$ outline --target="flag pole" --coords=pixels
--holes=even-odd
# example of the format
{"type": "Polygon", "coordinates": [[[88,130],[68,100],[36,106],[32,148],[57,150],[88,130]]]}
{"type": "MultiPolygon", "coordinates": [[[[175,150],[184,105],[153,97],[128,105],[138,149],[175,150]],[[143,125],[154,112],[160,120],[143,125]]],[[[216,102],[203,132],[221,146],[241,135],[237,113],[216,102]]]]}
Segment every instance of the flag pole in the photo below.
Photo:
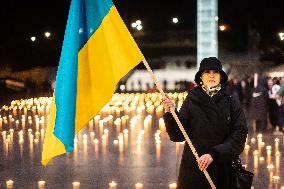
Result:
{"type": "MultiPolygon", "coordinates": [[[[174,108],[171,108],[170,111],[172,114],[174,118],[177,123],[178,126],[190,148],[195,157],[196,161],[199,159],[199,156],[196,150],[188,136],[185,130],[176,113],[174,108]]],[[[143,63],[145,66],[155,84],[157,88],[162,95],[163,97],[167,97],[166,96],[161,86],[153,72],[148,63],[144,58],[143,63]]],[[[204,170],[203,172],[209,183],[212,189],[216,189],[216,188],[210,176],[207,171],[208,170],[204,170]]]]}

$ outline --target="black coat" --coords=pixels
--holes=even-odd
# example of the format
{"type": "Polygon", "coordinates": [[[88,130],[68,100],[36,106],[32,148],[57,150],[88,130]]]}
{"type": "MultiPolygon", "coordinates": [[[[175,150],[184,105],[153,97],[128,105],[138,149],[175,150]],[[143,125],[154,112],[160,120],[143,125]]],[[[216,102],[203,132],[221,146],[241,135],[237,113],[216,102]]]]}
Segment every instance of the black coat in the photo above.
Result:
{"type": "MultiPolygon", "coordinates": [[[[212,97],[208,96],[199,85],[189,92],[179,112],[176,111],[178,116],[190,138],[199,156],[208,153],[213,157],[213,161],[209,166],[207,170],[217,189],[230,189],[230,167],[232,159],[237,156],[243,151],[247,134],[247,128],[245,115],[239,103],[228,95],[223,88],[218,93],[212,97]]],[[[205,176],[199,169],[196,160],[187,143],[186,144],[183,151],[178,180],[178,189],[209,189],[211,188],[205,176]]],[[[166,128],[171,140],[175,142],[183,141],[185,140],[174,119],[171,113],[165,113],[164,117],[166,128]]]]}
{"type": "Polygon", "coordinates": [[[269,105],[269,98],[268,91],[264,86],[260,85],[259,85],[253,90],[252,103],[252,109],[254,114],[253,115],[254,119],[259,120],[265,120],[266,122],[267,118],[269,105]]]}

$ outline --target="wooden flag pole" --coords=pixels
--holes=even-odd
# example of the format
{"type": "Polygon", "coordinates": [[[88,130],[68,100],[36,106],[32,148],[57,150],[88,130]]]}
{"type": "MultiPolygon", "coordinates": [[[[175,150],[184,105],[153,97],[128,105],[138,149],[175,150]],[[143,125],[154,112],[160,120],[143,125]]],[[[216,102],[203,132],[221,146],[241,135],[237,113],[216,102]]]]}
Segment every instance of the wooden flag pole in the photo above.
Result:
{"type": "MultiPolygon", "coordinates": [[[[196,162],[199,158],[199,156],[196,150],[188,136],[185,130],[176,113],[174,108],[170,108],[172,109],[170,110],[181,131],[189,146],[196,159],[196,162]]],[[[162,95],[163,97],[167,97],[166,96],[161,86],[153,72],[148,63],[144,58],[143,62],[146,68],[155,84],[157,88],[162,95]]],[[[216,189],[216,188],[211,178],[206,170],[203,171],[203,172],[209,183],[212,189],[216,189]]]]}

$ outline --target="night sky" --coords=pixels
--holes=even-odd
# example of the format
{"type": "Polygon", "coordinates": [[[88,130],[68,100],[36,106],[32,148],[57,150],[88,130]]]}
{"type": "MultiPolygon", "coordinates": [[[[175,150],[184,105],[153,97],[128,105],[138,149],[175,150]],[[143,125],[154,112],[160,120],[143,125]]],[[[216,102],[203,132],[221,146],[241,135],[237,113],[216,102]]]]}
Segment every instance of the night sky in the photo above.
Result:
{"type": "MultiPolygon", "coordinates": [[[[46,1],[36,0],[30,0],[26,1],[18,0],[1,1],[0,11],[1,27],[0,33],[1,35],[0,52],[0,65],[8,65],[15,69],[27,69],[36,66],[56,66],[58,64],[63,37],[70,4],[70,0],[50,0],[46,1]],[[46,39],[44,35],[45,30],[51,32],[51,39],[46,39]],[[35,35],[37,39],[35,43],[31,42],[30,37],[35,35]]],[[[225,40],[233,44],[229,49],[236,52],[246,51],[248,36],[248,29],[255,29],[261,36],[260,48],[268,48],[272,46],[284,47],[279,40],[277,34],[280,31],[284,31],[284,0],[275,0],[271,1],[265,0],[236,0],[232,1],[226,0],[219,0],[219,23],[224,23],[232,27],[227,33],[219,34],[219,40],[225,40]]],[[[121,1],[115,0],[113,1],[127,25],[131,29],[130,24],[137,19],[141,19],[143,23],[143,31],[148,33],[155,32],[162,33],[169,30],[176,31],[182,31],[187,30],[196,32],[196,0],[178,0],[174,1],[156,0],[127,0],[121,1]],[[171,22],[171,18],[175,16],[179,18],[179,24],[174,26],[171,22]]]]}

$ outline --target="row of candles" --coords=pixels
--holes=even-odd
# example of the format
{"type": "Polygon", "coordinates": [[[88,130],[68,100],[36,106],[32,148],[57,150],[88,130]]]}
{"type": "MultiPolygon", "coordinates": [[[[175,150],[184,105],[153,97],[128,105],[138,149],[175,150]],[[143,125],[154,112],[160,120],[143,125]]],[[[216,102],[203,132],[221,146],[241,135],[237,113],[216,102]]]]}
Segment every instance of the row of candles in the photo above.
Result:
{"type": "MultiPolygon", "coordinates": [[[[273,146],[269,145],[266,146],[264,141],[263,140],[263,136],[261,133],[256,136],[256,138],[253,137],[249,140],[247,139],[244,151],[243,156],[246,162],[248,161],[248,154],[250,149],[253,145],[258,149],[256,149],[252,151],[253,159],[253,171],[255,175],[257,175],[259,171],[259,163],[264,165],[265,159],[263,151],[266,150],[266,165],[268,172],[269,185],[268,188],[272,188],[272,184],[275,184],[275,188],[278,188],[278,186],[280,179],[280,165],[281,153],[279,150],[279,146],[280,140],[278,137],[281,137],[281,135],[277,137],[274,140],[274,148],[273,150],[273,146]],[[250,140],[251,146],[247,144],[250,140]],[[272,156],[272,149],[274,152],[274,156],[272,156]],[[273,159],[275,160],[275,164],[273,164],[273,159]]],[[[281,189],[284,189],[284,186],[281,186],[281,189]]],[[[283,139],[283,144],[284,142],[284,137],[283,139]]]]}
{"type": "MultiPolygon", "coordinates": [[[[100,115],[95,116],[93,120],[90,121],[88,126],[90,133],[90,137],[93,144],[98,145],[100,140],[94,136],[101,136],[103,146],[107,143],[109,131],[106,127],[108,125],[114,125],[117,133],[117,139],[114,139],[113,144],[119,146],[120,151],[123,151],[123,144],[127,144],[129,132],[134,132],[137,127],[138,123],[142,122],[142,128],[138,128],[139,130],[136,140],[137,147],[144,143],[143,142],[145,135],[150,129],[153,121],[152,119],[154,115],[159,119],[159,128],[154,135],[155,139],[157,158],[159,158],[161,140],[160,135],[165,129],[165,125],[164,121],[161,117],[163,113],[163,108],[160,101],[161,96],[158,94],[147,94],[115,94],[110,102],[101,110],[100,115]],[[141,119],[145,113],[149,113],[143,121],[141,119]],[[97,132],[96,134],[93,129],[95,125],[97,132]],[[127,129],[127,124],[130,129],[127,129]]],[[[1,109],[7,112],[12,111],[12,115],[0,117],[0,132],[3,125],[14,125],[16,130],[21,122],[22,128],[18,133],[19,143],[20,144],[24,143],[24,130],[27,122],[29,127],[28,132],[28,136],[30,144],[34,142],[37,144],[40,140],[44,138],[45,126],[47,122],[51,98],[41,98],[39,99],[34,99],[15,101],[12,102],[10,107],[5,106],[1,109]],[[16,115],[21,113],[22,112],[21,116],[22,120],[20,121],[16,119],[16,115]],[[33,116],[28,115],[28,110],[38,114],[33,116]],[[33,125],[34,129],[30,126],[33,125]]],[[[279,150],[279,146],[280,138],[275,138],[275,167],[271,160],[272,146],[266,146],[267,169],[269,170],[269,177],[275,182],[280,181],[279,172],[280,160],[281,154],[279,150]],[[276,170],[274,175],[273,170],[276,170]]],[[[265,159],[262,155],[262,150],[265,146],[265,142],[261,139],[264,137],[260,133],[255,140],[254,138],[247,140],[245,148],[244,155],[247,158],[250,147],[248,144],[248,140],[253,145],[257,143],[257,150],[253,150],[254,164],[254,171],[257,175],[258,163],[263,163],[265,159]]],[[[171,93],[167,95],[180,107],[187,93],[171,93]]],[[[11,129],[6,131],[2,131],[2,137],[6,144],[13,142],[14,130],[10,127],[11,129]]],[[[75,148],[74,152],[76,153],[77,144],[81,140],[80,134],[74,138],[75,148]]],[[[87,134],[83,134],[83,143],[85,146],[88,142],[88,138],[87,134]]],[[[177,152],[179,149],[179,143],[177,143],[176,148],[177,152]]]]}
{"type": "MultiPolygon", "coordinates": [[[[110,189],[117,189],[118,187],[118,183],[117,183],[113,181],[112,181],[108,184],[109,188],[110,189]]],[[[7,189],[12,189],[14,186],[14,182],[13,180],[10,180],[6,181],[6,183],[7,189]]],[[[44,189],[45,187],[46,182],[42,180],[40,181],[38,181],[38,189],[44,189]]],[[[75,180],[72,184],[73,189],[80,189],[80,182],[76,181],[75,180]]],[[[143,189],[143,184],[139,182],[134,185],[135,189],[143,189]]],[[[177,184],[175,183],[170,183],[169,185],[169,189],[175,189],[177,188],[177,184]]]]}

